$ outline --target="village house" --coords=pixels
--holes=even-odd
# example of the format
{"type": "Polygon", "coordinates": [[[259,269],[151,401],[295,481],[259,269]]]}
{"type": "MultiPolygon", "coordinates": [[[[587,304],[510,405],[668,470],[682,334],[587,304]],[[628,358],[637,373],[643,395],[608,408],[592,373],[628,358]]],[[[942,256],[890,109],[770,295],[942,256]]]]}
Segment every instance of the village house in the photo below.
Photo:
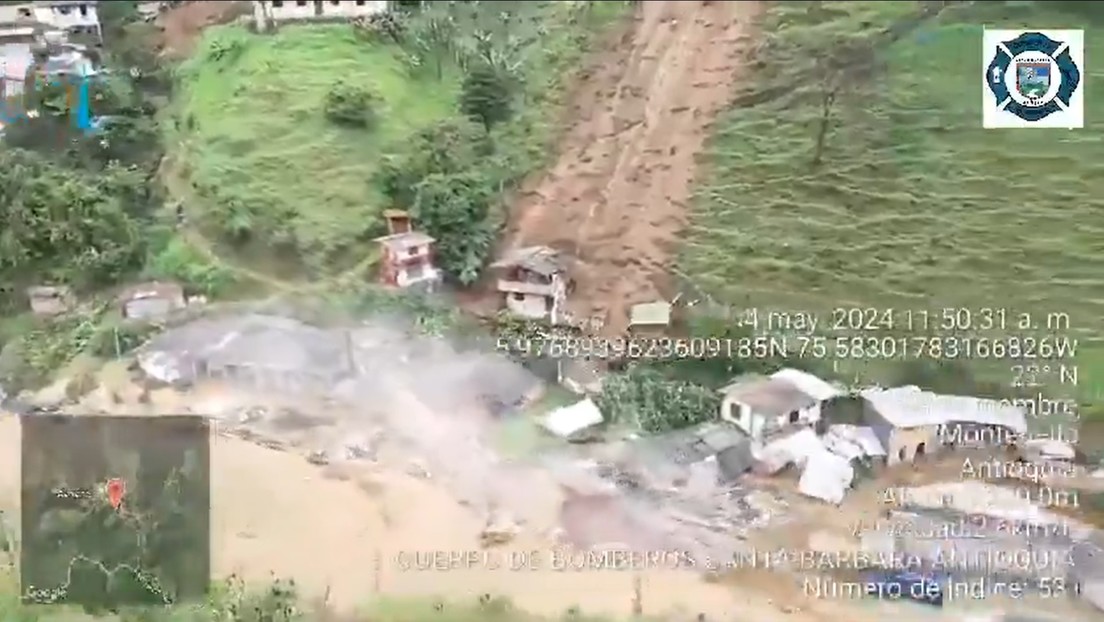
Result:
{"type": "Polygon", "coordinates": [[[302,0],[278,0],[262,1],[254,0],[253,5],[254,17],[259,30],[265,30],[268,22],[309,21],[326,21],[343,20],[369,16],[386,12],[390,9],[390,2],[385,0],[316,0],[312,1],[302,0]]]}
{"type": "Polygon", "coordinates": [[[53,286],[44,285],[30,287],[26,291],[31,309],[34,314],[42,316],[55,316],[69,311],[75,304],[76,300],[71,289],[66,286],[53,286]]]}
{"type": "Polygon", "coordinates": [[[722,388],[721,418],[737,426],[756,442],[763,442],[793,430],[815,426],[821,420],[823,404],[841,395],[840,389],[809,373],[794,369],[782,369],[770,376],[738,381],[722,388]]]}
{"type": "Polygon", "coordinates": [[[887,389],[875,388],[860,392],[863,403],[862,415],[865,424],[873,430],[886,451],[888,464],[914,461],[945,446],[954,444],[954,439],[968,436],[962,432],[967,429],[987,428],[1005,431],[1013,435],[1023,434],[1027,429],[1024,409],[1001,401],[973,397],[942,395],[925,391],[914,385],[887,389]]]}
{"type": "Polygon", "coordinates": [[[388,226],[389,234],[376,239],[381,247],[381,257],[380,278],[382,283],[394,287],[405,288],[417,286],[433,289],[441,278],[441,273],[433,264],[433,245],[435,238],[413,230],[410,216],[403,210],[387,210],[383,214],[388,226]]]}
{"type": "Polygon", "coordinates": [[[119,299],[121,313],[125,319],[142,320],[156,320],[165,318],[174,311],[185,308],[187,304],[183,287],[175,283],[154,281],[129,287],[120,294],[119,299]]]}
{"type": "Polygon", "coordinates": [[[511,251],[498,261],[491,264],[491,268],[502,271],[497,283],[497,290],[504,295],[506,309],[517,316],[529,319],[548,319],[554,324],[561,324],[566,318],[566,298],[570,282],[563,259],[555,250],[542,246],[532,246],[511,251]]]}

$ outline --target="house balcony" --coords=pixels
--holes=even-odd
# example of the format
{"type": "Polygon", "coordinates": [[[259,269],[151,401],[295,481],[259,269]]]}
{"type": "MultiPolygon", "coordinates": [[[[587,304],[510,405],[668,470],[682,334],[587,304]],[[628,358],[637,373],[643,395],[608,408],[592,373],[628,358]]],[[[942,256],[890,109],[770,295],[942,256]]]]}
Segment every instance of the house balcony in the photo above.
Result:
{"type": "Polygon", "coordinates": [[[533,283],[529,282],[504,280],[501,279],[497,281],[497,290],[506,293],[515,293],[529,295],[537,295],[551,297],[554,295],[554,289],[552,283],[533,283]]]}

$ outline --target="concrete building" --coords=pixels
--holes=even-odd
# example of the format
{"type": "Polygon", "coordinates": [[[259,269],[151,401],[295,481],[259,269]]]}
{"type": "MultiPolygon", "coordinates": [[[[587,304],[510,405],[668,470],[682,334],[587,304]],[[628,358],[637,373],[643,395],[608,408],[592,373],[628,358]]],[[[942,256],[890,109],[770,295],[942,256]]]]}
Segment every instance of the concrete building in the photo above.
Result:
{"type": "Polygon", "coordinates": [[[53,316],[65,313],[72,309],[77,302],[71,289],[66,286],[53,286],[43,285],[31,287],[26,290],[30,307],[33,313],[40,316],[53,316]]]}
{"type": "Polygon", "coordinates": [[[570,283],[563,257],[555,250],[542,246],[533,246],[510,251],[504,257],[492,264],[490,268],[502,271],[496,285],[497,290],[504,295],[506,308],[513,314],[528,319],[547,319],[554,324],[559,324],[565,319],[567,291],[570,283]]]}
{"type": "Polygon", "coordinates": [[[662,337],[667,334],[671,326],[672,314],[672,305],[664,300],[655,302],[636,304],[631,308],[629,330],[634,335],[648,337],[662,337]]]}
{"type": "Polygon", "coordinates": [[[97,10],[98,0],[42,0],[34,2],[32,10],[34,20],[61,30],[74,40],[102,41],[102,30],[97,10]]]}
{"type": "Polygon", "coordinates": [[[783,369],[766,378],[760,377],[735,382],[721,389],[722,395],[721,418],[737,426],[757,442],[763,442],[796,429],[814,426],[821,418],[823,404],[841,395],[841,390],[809,373],[794,369],[783,369]]]}
{"type": "Polygon", "coordinates": [[[952,437],[947,431],[955,427],[985,427],[1003,429],[1015,436],[1027,431],[1025,412],[1022,408],[995,400],[963,396],[942,395],[922,390],[914,385],[888,389],[876,388],[861,392],[864,423],[873,430],[886,450],[888,464],[913,461],[943,447],[947,438],[952,437]]]}
{"type": "Polygon", "coordinates": [[[254,18],[260,31],[265,31],[269,23],[277,23],[293,21],[335,21],[363,17],[386,12],[390,7],[390,2],[383,0],[272,0],[266,1],[254,0],[253,5],[254,18]]]}
{"type": "Polygon", "coordinates": [[[137,285],[127,288],[119,297],[121,311],[124,318],[139,320],[156,320],[164,318],[174,311],[185,308],[187,304],[183,288],[179,284],[156,281],[137,285]]]}
{"type": "Polygon", "coordinates": [[[376,239],[381,247],[381,259],[380,278],[382,283],[395,287],[404,288],[414,286],[434,288],[441,278],[441,272],[433,265],[433,245],[435,239],[423,233],[413,231],[410,217],[406,212],[398,210],[388,210],[383,214],[388,224],[389,234],[376,239]]]}

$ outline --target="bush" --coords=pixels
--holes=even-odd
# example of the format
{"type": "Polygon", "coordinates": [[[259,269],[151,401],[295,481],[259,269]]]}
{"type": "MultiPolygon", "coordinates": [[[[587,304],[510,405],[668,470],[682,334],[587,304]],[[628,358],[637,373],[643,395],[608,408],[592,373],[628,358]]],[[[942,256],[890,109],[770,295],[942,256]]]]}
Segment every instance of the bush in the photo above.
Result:
{"type": "Polygon", "coordinates": [[[712,420],[718,416],[721,403],[720,395],[714,390],[688,382],[670,379],[654,368],[636,365],[624,373],[609,376],[604,380],[602,390],[596,399],[597,405],[611,421],[631,425],[649,433],[657,433],[685,428],[712,420]]]}
{"type": "Polygon", "coordinates": [[[178,281],[207,296],[214,297],[234,283],[233,274],[226,268],[213,262],[199,250],[193,247],[184,239],[174,237],[167,241],[163,249],[152,258],[147,269],[152,277],[178,281]]]}
{"type": "Polygon", "coordinates": [[[376,95],[363,87],[352,85],[339,81],[332,86],[326,96],[324,106],[324,113],[327,119],[336,124],[354,127],[365,128],[374,127],[377,120],[376,107],[380,100],[376,95]]]}

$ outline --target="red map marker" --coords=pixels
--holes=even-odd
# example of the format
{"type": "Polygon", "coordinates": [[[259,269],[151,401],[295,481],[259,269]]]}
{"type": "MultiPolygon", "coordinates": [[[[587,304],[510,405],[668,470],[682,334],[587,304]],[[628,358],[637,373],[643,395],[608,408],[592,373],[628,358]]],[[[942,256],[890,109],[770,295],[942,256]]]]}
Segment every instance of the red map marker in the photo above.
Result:
{"type": "Polygon", "coordinates": [[[126,492],[125,482],[119,478],[113,478],[108,480],[106,488],[108,499],[114,509],[117,511],[126,492]]]}

